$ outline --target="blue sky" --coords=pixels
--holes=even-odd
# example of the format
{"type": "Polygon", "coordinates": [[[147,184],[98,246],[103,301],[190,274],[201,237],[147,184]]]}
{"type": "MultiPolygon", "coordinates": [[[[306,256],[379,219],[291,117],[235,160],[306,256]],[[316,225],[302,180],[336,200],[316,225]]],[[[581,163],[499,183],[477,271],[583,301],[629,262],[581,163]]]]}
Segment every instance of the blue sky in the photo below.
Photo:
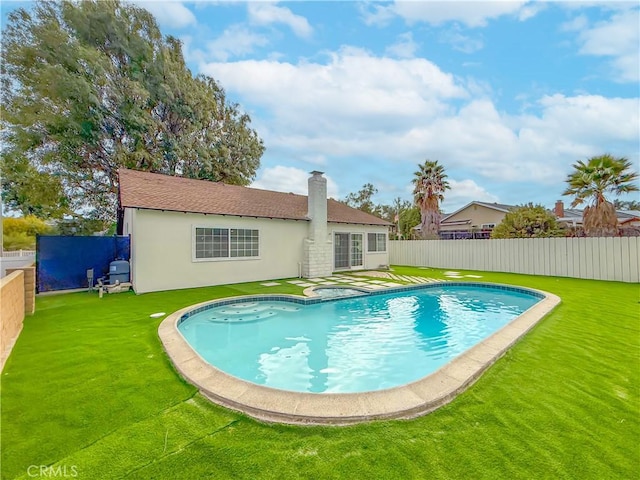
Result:
{"type": "MultiPolygon", "coordinates": [[[[339,199],[371,182],[378,190],[375,201],[389,204],[396,196],[410,201],[413,173],[424,159],[438,160],[446,169],[452,189],[446,193],[443,209],[451,212],[474,200],[512,204],[535,202],[551,208],[557,199],[572,200],[561,195],[573,162],[606,152],[629,158],[639,171],[640,151],[640,8],[637,2],[418,1],[406,2],[192,2],[135,0],[154,14],[163,32],[182,39],[185,57],[193,73],[204,73],[218,80],[231,98],[248,113],[266,148],[254,187],[305,193],[308,171],[323,170],[329,180],[329,194],[339,199]]],[[[3,3],[3,21],[7,11],[24,3],[3,3]]]]}

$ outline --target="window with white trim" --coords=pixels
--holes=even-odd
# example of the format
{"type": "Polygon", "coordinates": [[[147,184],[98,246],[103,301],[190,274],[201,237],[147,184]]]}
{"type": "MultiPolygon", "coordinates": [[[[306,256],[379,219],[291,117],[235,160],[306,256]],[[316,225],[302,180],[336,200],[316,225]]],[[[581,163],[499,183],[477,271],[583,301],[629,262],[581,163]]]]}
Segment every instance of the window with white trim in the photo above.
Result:
{"type": "Polygon", "coordinates": [[[259,257],[259,231],[256,229],[238,229],[199,227],[195,227],[195,260],[208,259],[239,258],[259,257]]]}
{"type": "Polygon", "coordinates": [[[367,238],[367,252],[386,252],[386,233],[368,233],[367,238]]]}

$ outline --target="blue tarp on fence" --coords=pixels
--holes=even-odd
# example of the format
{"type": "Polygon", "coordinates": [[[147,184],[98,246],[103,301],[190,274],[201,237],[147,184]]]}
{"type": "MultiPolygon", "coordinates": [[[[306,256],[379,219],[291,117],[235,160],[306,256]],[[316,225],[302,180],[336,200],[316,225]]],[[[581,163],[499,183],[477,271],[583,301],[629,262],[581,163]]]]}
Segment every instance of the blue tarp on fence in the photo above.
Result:
{"type": "Polygon", "coordinates": [[[36,252],[37,293],[70,289],[87,288],[87,269],[94,269],[94,280],[109,274],[109,263],[117,259],[130,260],[130,240],[128,236],[112,236],[108,237],[88,236],[37,236],[36,252]]]}

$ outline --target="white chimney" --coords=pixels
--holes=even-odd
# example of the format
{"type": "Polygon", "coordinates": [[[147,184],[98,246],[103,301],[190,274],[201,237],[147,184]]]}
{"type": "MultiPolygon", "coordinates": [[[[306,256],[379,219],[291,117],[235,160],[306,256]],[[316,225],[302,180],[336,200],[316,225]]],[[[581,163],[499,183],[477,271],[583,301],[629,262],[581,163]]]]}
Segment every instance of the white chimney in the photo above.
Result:
{"type": "Polygon", "coordinates": [[[328,276],[332,274],[332,244],[328,236],[327,213],[327,181],[322,172],[317,171],[313,171],[308,181],[308,211],[307,215],[310,220],[308,237],[304,243],[304,250],[302,270],[303,276],[309,278],[328,276]]]}
{"type": "Polygon", "coordinates": [[[309,236],[310,240],[326,240],[327,232],[327,181],[322,172],[316,171],[312,171],[311,176],[308,180],[308,216],[311,220],[309,236]]]}

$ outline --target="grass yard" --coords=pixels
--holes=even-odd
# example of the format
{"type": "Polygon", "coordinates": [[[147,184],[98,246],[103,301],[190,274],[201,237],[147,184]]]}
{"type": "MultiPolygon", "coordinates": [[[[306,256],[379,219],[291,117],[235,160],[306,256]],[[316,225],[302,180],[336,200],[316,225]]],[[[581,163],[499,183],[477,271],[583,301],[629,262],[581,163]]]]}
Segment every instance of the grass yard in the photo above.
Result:
{"type": "MultiPolygon", "coordinates": [[[[263,287],[256,283],[147,294],[116,294],[99,299],[97,294],[81,293],[38,297],[35,316],[26,318],[23,331],[2,373],[1,433],[2,479],[35,478],[33,466],[53,466],[48,472],[83,479],[135,478],[144,479],[413,479],[632,479],[640,475],[640,285],[576,279],[465,271],[482,276],[480,280],[539,288],[559,295],[564,302],[482,376],[480,380],[450,404],[426,416],[414,420],[377,422],[347,427],[305,427],[263,424],[212,404],[179,378],[163,351],[156,330],[161,320],[148,317],[152,312],[168,312],[209,299],[253,293],[301,293],[302,289],[286,283],[278,287],[263,287]]],[[[443,278],[443,270],[395,267],[395,273],[443,278]]]]}

